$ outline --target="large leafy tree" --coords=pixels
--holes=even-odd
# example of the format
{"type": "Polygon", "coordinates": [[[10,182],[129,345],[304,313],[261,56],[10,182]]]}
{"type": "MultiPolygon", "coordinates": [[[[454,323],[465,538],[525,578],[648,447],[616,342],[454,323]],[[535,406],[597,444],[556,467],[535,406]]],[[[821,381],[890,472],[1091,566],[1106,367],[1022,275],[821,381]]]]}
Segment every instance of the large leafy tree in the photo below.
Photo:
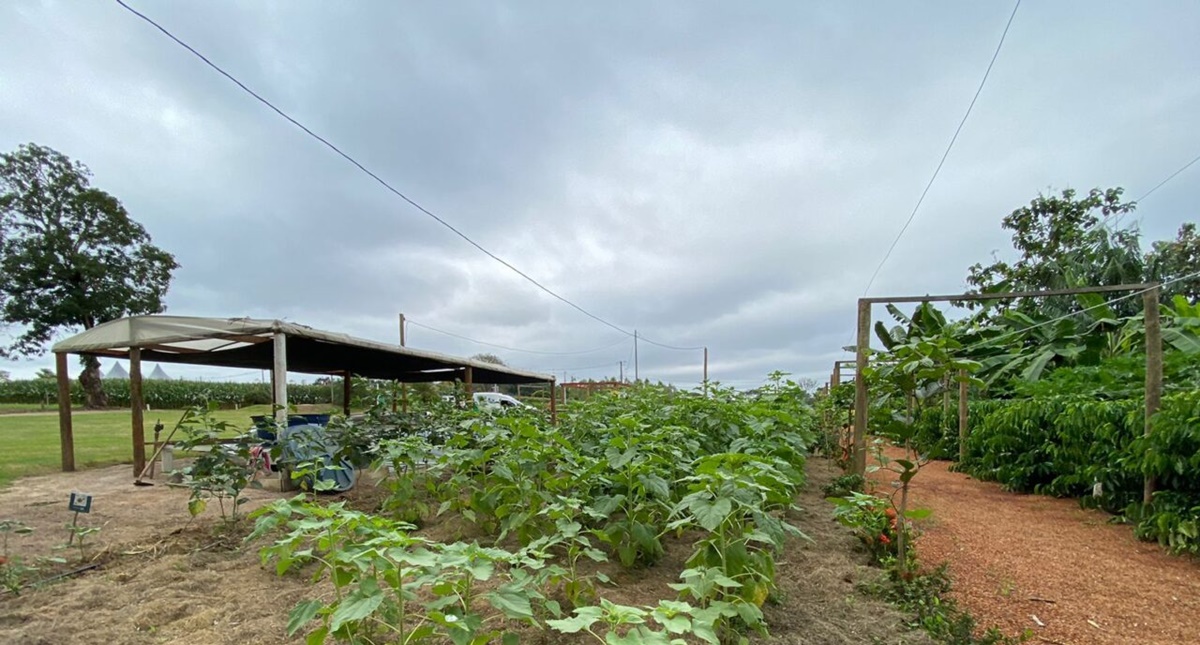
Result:
{"type": "MultiPolygon", "coordinates": [[[[1012,243],[1019,257],[1011,261],[997,260],[988,265],[976,264],[968,269],[967,283],[977,291],[1033,291],[1083,286],[1112,285],[1141,282],[1145,278],[1146,268],[1136,227],[1118,228],[1110,225],[1120,216],[1134,211],[1137,203],[1122,201],[1123,188],[1111,188],[1106,190],[1094,189],[1081,197],[1072,189],[1063,190],[1060,195],[1040,195],[1025,206],[1012,211],[1003,221],[1003,228],[1012,231],[1012,243]]],[[[1079,300],[1071,296],[997,304],[997,311],[1013,306],[1026,313],[1038,313],[1054,316],[1080,310],[1079,300]]],[[[1129,300],[1117,304],[1118,314],[1127,315],[1140,307],[1140,302],[1129,300]]]]}
{"type": "Polygon", "coordinates": [[[1193,302],[1200,298],[1200,277],[1187,277],[1200,270],[1200,237],[1197,233],[1196,224],[1189,222],[1181,225],[1176,240],[1154,242],[1151,251],[1146,257],[1147,275],[1149,279],[1165,283],[1172,282],[1163,288],[1166,296],[1182,295],[1193,302]]]}
{"type": "MultiPolygon", "coordinates": [[[[26,143],[13,152],[0,155],[0,323],[18,327],[21,331],[9,345],[0,347],[0,355],[9,357],[41,355],[56,332],[93,326],[123,316],[163,312],[163,299],[177,264],[173,256],[153,244],[145,228],[133,220],[117,198],[90,185],[91,174],[87,167],[48,147],[26,143]]],[[[92,407],[105,405],[97,359],[86,356],[80,380],[92,407]]]]}

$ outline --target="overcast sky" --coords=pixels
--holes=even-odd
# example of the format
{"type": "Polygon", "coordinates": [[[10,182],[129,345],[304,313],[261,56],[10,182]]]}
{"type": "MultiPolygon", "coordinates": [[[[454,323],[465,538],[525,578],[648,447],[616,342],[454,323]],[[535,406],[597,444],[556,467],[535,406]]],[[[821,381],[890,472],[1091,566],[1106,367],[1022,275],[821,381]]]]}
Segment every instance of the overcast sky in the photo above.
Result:
{"type": "MultiPolygon", "coordinates": [[[[671,345],[710,347],[710,378],[749,387],[775,369],[822,379],[853,337],[856,299],[912,209],[980,81],[1013,6],[1011,2],[848,3],[322,2],[129,2],[483,246],[572,301],[623,328],[671,345]]],[[[612,375],[633,356],[632,340],[555,300],[461,240],[245,94],[153,28],[112,2],[16,2],[0,4],[0,150],[36,141],[91,166],[94,185],[115,195],[181,265],[167,299],[170,314],[277,318],[395,343],[398,311],[417,322],[498,345],[571,355],[532,354],[469,343],[413,325],[409,345],[458,354],[494,352],[512,365],[584,378],[612,375]]],[[[926,202],[871,290],[872,295],[961,291],[968,265],[1011,252],[999,220],[1043,190],[1121,186],[1135,199],[1200,152],[1200,2],[1027,2],[1021,6],[987,86],[926,202]]],[[[1148,198],[1138,210],[1147,245],[1197,217],[1200,163],[1148,198]]],[[[672,351],[641,344],[640,376],[692,385],[701,379],[701,351],[672,351]]],[[[167,367],[168,373],[255,379],[258,374],[167,367]]],[[[0,367],[25,377],[53,362],[45,357],[0,367]]]]}

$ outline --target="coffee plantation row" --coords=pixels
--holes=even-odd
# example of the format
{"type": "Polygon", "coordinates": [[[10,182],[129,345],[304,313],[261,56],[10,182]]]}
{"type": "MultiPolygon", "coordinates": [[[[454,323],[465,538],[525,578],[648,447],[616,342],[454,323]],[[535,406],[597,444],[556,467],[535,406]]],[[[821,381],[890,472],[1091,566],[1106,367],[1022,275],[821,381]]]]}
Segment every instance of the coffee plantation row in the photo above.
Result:
{"type": "MultiPolygon", "coordinates": [[[[213,402],[226,407],[272,404],[271,387],[269,383],[250,383],[147,379],[143,381],[143,398],[152,409],[178,409],[213,402]]],[[[53,379],[0,381],[0,404],[57,405],[57,382],[53,379]]],[[[330,385],[288,384],[289,402],[293,404],[314,404],[331,403],[332,397],[330,385]]],[[[130,403],[130,384],[129,380],[103,379],[102,386],[111,406],[128,407],[130,403]]],[[[73,404],[82,404],[86,398],[78,381],[71,381],[71,397],[73,404]]],[[[341,394],[339,386],[334,388],[339,398],[341,394]]]]}

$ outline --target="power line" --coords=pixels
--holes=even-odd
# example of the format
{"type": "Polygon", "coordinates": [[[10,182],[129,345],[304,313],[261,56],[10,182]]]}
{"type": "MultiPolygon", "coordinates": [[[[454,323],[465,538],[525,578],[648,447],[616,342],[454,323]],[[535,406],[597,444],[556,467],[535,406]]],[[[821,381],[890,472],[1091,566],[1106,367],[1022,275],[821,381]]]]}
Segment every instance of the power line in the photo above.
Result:
{"type": "Polygon", "coordinates": [[[115,0],[117,4],[157,29],[167,37],[194,55],[211,68],[232,82],[245,92],[311,137],[323,144],[388,190],[456,235],[486,255],[504,266],[549,295],[573,308],[588,317],[628,336],[633,336],[632,332],[626,330],[590,312],[555,292],[476,242],[451,224],[400,191],[345,152],[295,119],[216,64],[152,19],[129,6],[122,0],[115,0]]]}
{"type": "Polygon", "coordinates": [[[651,340],[643,334],[639,334],[637,339],[652,345],[667,349],[681,351],[699,351],[704,349],[704,346],[675,346],[651,340]]]}
{"type": "Polygon", "coordinates": [[[1197,156],[1170,175],[1152,188],[1135,201],[1137,202],[1141,202],[1177,176],[1185,171],[1191,166],[1200,161],[1200,156],[1197,156]]]}
{"type": "Polygon", "coordinates": [[[936,180],[954,145],[970,115],[987,81],[1004,43],[1022,0],[1017,0],[992,57],[987,67],[979,85],[966,111],[935,170],[906,222],[896,237],[892,242],[885,255],[873,273],[863,293],[864,297],[868,292],[900,240],[914,220],[917,213],[932,186],[936,180]]]}
{"type": "Polygon", "coordinates": [[[1009,336],[1017,335],[1041,327],[1056,323],[1086,312],[1109,306],[1115,303],[1141,295],[1155,289],[1159,289],[1175,283],[1194,278],[1200,277],[1200,270],[1193,273],[1159,283],[1158,285],[1135,291],[1092,306],[1086,307],[1078,311],[1071,312],[1058,317],[1019,329],[1004,333],[994,338],[988,339],[987,343],[994,343],[1009,336]]]}
{"type": "Polygon", "coordinates": [[[539,369],[539,371],[547,373],[553,373],[566,371],[571,372],[585,371],[605,368],[610,369],[619,363],[618,361],[609,361],[601,364],[578,367],[567,367],[547,368],[539,369]]]}
{"type": "Polygon", "coordinates": [[[605,346],[587,350],[563,352],[554,352],[533,350],[511,347],[488,342],[482,341],[415,321],[411,318],[406,317],[406,323],[449,336],[481,345],[512,351],[532,354],[561,356],[587,354],[601,351],[629,342],[623,338],[611,344],[605,346]]]}

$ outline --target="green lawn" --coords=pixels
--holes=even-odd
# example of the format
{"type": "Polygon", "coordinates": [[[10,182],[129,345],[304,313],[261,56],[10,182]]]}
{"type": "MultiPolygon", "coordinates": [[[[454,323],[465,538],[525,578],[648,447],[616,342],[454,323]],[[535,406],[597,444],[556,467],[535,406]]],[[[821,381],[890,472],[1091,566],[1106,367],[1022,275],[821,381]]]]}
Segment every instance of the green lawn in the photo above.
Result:
{"type": "MultiPolygon", "coordinates": [[[[62,466],[57,412],[49,412],[42,414],[0,414],[0,487],[19,477],[56,471],[62,466]]],[[[76,467],[81,468],[132,462],[131,414],[128,410],[79,413],[72,416],[76,467]]],[[[183,414],[182,410],[152,410],[145,413],[146,441],[153,441],[153,425],[161,419],[164,427],[162,435],[164,439],[183,414]]],[[[235,424],[239,428],[250,428],[250,415],[270,414],[270,406],[262,405],[233,410],[221,410],[214,413],[215,418],[235,424]]]]}

